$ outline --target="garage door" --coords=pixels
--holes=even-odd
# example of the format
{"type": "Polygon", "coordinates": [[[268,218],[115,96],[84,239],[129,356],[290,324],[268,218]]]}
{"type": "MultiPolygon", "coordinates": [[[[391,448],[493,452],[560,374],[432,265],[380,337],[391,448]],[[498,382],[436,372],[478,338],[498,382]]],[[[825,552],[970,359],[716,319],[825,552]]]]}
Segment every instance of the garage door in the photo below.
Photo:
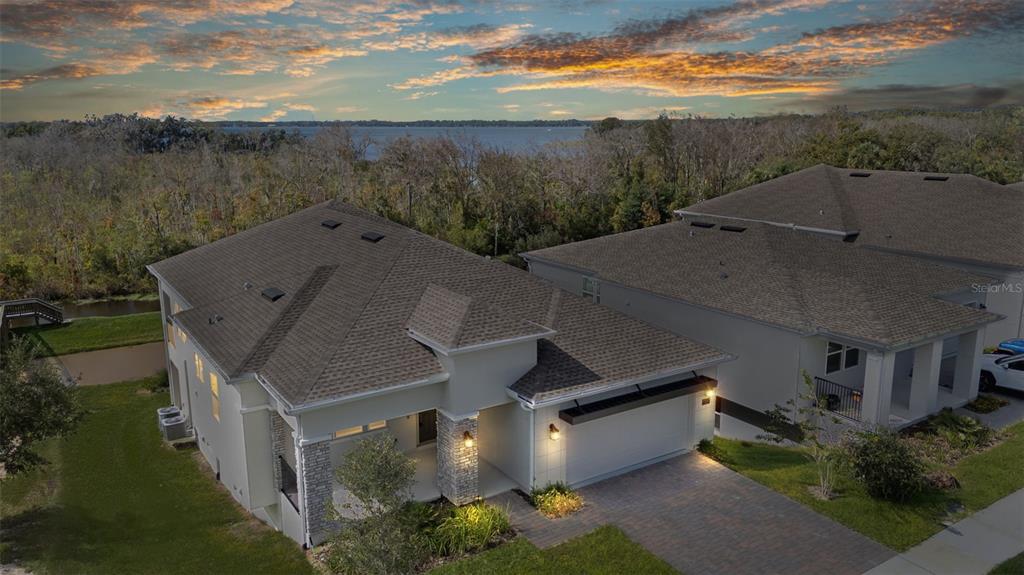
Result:
{"type": "Polygon", "coordinates": [[[566,434],[566,480],[571,485],[596,479],[656,458],[693,448],[694,426],[692,416],[694,395],[687,395],[571,426],[566,434]]]}

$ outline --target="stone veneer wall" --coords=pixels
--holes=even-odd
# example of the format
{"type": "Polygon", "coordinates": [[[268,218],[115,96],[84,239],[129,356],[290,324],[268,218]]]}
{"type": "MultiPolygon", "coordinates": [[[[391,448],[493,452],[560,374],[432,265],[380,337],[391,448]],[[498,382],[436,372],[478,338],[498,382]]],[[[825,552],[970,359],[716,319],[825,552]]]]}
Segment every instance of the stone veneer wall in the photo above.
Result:
{"type": "Polygon", "coordinates": [[[478,478],[478,449],[479,443],[477,414],[457,420],[453,419],[439,409],[437,415],[437,459],[438,485],[442,495],[458,506],[474,501],[479,495],[478,478]],[[464,440],[464,434],[467,430],[474,438],[474,446],[466,447],[464,440]]]}
{"type": "Polygon", "coordinates": [[[332,488],[333,469],[330,457],[330,441],[322,441],[302,446],[300,450],[301,458],[301,477],[304,517],[308,535],[314,545],[321,544],[336,526],[327,516],[333,499],[332,488]]]}
{"type": "Polygon", "coordinates": [[[275,491],[280,491],[282,484],[281,470],[279,460],[279,458],[284,457],[285,449],[292,445],[293,441],[291,437],[291,429],[282,417],[275,411],[271,411],[270,415],[271,419],[272,445],[273,464],[272,465],[275,491]]]}

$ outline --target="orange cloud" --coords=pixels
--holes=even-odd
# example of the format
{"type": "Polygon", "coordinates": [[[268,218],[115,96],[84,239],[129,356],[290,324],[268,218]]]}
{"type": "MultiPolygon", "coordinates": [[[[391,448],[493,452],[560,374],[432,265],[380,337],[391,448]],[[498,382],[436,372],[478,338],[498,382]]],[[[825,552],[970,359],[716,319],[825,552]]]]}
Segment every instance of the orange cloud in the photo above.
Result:
{"type": "Polygon", "coordinates": [[[0,88],[7,90],[17,90],[34,83],[48,80],[79,79],[97,76],[130,74],[139,70],[142,66],[156,62],[157,58],[146,44],[137,44],[124,51],[102,49],[95,51],[89,60],[61,64],[37,71],[22,73],[0,80],[0,88]]]}

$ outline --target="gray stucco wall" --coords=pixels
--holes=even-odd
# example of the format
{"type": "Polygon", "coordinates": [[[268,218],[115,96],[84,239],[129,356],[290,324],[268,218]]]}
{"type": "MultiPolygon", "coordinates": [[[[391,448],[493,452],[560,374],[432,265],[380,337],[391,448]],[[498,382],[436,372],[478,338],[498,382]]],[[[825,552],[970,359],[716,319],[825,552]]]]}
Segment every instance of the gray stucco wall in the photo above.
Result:
{"type": "Polygon", "coordinates": [[[531,413],[525,410],[516,402],[483,410],[479,414],[479,455],[517,483],[522,488],[528,490],[532,484],[530,474],[530,429],[531,413]]]}

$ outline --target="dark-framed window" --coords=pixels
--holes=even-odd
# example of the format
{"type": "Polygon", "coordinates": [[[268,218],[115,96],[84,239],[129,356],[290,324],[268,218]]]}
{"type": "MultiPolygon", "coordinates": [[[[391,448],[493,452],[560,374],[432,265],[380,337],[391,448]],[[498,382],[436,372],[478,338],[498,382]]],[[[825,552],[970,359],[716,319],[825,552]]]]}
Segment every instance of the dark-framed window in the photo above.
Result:
{"type": "Polygon", "coordinates": [[[281,474],[281,491],[292,505],[297,512],[299,512],[299,496],[298,491],[297,476],[295,471],[283,457],[279,456],[279,462],[281,474]]]}
{"type": "Polygon", "coordinates": [[[830,341],[827,343],[826,360],[826,374],[834,373],[842,370],[854,368],[860,364],[860,350],[857,348],[830,341]]]}

